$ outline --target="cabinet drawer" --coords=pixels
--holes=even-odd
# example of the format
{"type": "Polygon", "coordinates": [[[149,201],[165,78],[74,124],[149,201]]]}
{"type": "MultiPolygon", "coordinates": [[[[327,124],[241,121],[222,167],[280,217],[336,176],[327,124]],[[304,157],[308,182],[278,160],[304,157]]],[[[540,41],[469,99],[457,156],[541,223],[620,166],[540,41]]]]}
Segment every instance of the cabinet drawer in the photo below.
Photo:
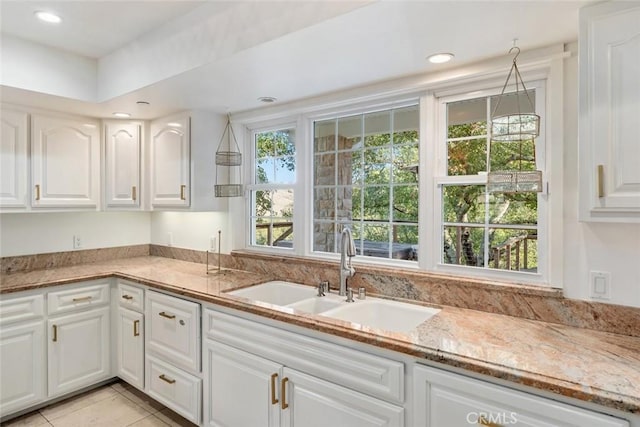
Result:
{"type": "Polygon", "coordinates": [[[170,362],[193,373],[200,372],[200,305],[196,303],[148,290],[146,298],[146,322],[147,350],[155,353],[170,362]]]}
{"type": "Polygon", "coordinates": [[[143,312],[144,308],[144,289],[133,286],[119,281],[117,287],[117,299],[118,303],[122,306],[138,312],[143,312]]]}
{"type": "Polygon", "coordinates": [[[427,427],[449,426],[454,427],[473,425],[510,425],[524,427],[580,427],[587,426],[610,427],[629,427],[629,423],[625,420],[587,410],[482,381],[433,368],[417,366],[414,371],[414,406],[416,413],[414,419],[416,426],[427,427]]]}
{"type": "Polygon", "coordinates": [[[273,361],[335,383],[387,400],[400,403],[404,403],[404,364],[399,362],[313,338],[258,323],[238,317],[210,310],[205,310],[205,331],[208,337],[246,351],[269,359],[273,361]]]}
{"type": "Polygon", "coordinates": [[[48,292],[48,314],[50,315],[80,310],[90,307],[104,305],[109,302],[109,298],[110,282],[89,282],[85,285],[65,290],[48,292]]]}
{"type": "Polygon", "coordinates": [[[6,299],[0,300],[0,325],[21,321],[40,318],[44,315],[44,299],[42,294],[22,297],[6,299]]]}
{"type": "Polygon", "coordinates": [[[146,364],[147,393],[152,397],[196,424],[200,424],[201,412],[201,380],[196,377],[170,365],[152,356],[147,355],[146,364]]]}

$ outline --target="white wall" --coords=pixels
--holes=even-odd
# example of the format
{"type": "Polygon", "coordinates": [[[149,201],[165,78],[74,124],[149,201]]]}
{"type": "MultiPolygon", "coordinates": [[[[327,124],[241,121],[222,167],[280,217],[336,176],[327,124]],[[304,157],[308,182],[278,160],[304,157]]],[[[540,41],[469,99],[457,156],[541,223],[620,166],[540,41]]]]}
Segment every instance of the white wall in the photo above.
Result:
{"type": "Polygon", "coordinates": [[[148,244],[150,240],[150,213],[142,212],[84,212],[54,213],[41,212],[37,213],[8,213],[0,215],[0,257],[66,251],[73,251],[73,235],[81,236],[82,249],[91,249],[142,244],[148,244]]]}
{"type": "Polygon", "coordinates": [[[98,64],[96,60],[35,43],[18,38],[2,34],[1,41],[1,49],[2,59],[1,64],[0,83],[6,86],[86,101],[94,102],[97,95],[97,68],[98,64]]]}
{"type": "Polygon", "coordinates": [[[233,232],[228,226],[228,214],[224,212],[154,212],[151,216],[151,243],[153,244],[205,251],[211,248],[211,236],[218,237],[218,230],[222,230],[221,239],[221,253],[228,253],[232,247],[233,232]],[[170,232],[172,237],[168,237],[170,232]]]}
{"type": "Polygon", "coordinates": [[[577,44],[571,44],[573,56],[565,61],[564,96],[564,117],[565,121],[564,136],[564,226],[563,230],[564,248],[564,262],[563,285],[566,297],[589,300],[591,287],[589,280],[591,271],[602,271],[611,273],[611,303],[640,307],[640,224],[588,223],[578,222],[578,152],[579,148],[578,133],[578,69],[577,44]]]}

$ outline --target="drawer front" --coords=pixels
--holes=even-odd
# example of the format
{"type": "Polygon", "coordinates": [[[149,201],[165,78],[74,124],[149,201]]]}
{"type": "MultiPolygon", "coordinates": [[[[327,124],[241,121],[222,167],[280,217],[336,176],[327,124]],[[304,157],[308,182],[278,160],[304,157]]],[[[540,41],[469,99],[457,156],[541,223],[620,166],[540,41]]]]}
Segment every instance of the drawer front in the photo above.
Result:
{"type": "Polygon", "coordinates": [[[414,391],[415,425],[430,427],[449,426],[453,427],[473,425],[504,425],[526,427],[580,427],[587,426],[610,427],[630,427],[627,421],[563,403],[514,390],[475,379],[433,368],[417,366],[414,371],[414,391]]]}
{"type": "Polygon", "coordinates": [[[117,287],[117,300],[120,305],[129,309],[140,312],[144,312],[144,289],[133,286],[125,283],[119,280],[117,287]]]}
{"type": "Polygon", "coordinates": [[[209,310],[205,311],[204,322],[207,336],[213,339],[329,381],[341,385],[390,401],[404,403],[404,364],[378,356],[355,350],[335,344],[290,332],[227,314],[209,310]]]}
{"type": "Polygon", "coordinates": [[[200,424],[201,416],[201,379],[194,376],[180,369],[174,367],[152,356],[147,355],[146,362],[147,393],[152,397],[196,424],[200,424]]]}
{"type": "Polygon", "coordinates": [[[194,373],[200,372],[200,305],[189,301],[151,291],[147,291],[146,300],[146,316],[147,350],[152,352],[171,362],[175,365],[194,373]]]}
{"type": "Polygon", "coordinates": [[[65,290],[48,292],[48,314],[51,315],[81,310],[90,307],[105,305],[109,303],[109,298],[110,282],[88,282],[83,286],[65,290]]]}
{"type": "Polygon", "coordinates": [[[41,318],[44,314],[44,300],[43,295],[33,295],[31,296],[20,297],[0,300],[0,325],[16,322],[41,318]]]}

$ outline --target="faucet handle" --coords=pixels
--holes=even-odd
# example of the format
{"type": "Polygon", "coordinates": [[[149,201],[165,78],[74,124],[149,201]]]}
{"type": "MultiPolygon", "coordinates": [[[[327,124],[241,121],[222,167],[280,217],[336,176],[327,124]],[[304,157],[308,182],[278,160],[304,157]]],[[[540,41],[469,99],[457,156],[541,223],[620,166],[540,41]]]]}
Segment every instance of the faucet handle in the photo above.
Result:
{"type": "Polygon", "coordinates": [[[350,303],[354,302],[353,295],[353,290],[352,288],[348,288],[346,292],[347,296],[346,300],[345,301],[349,303],[350,303]]]}
{"type": "Polygon", "coordinates": [[[362,300],[366,299],[366,289],[363,287],[359,287],[358,290],[358,299],[362,300]]]}
{"type": "Polygon", "coordinates": [[[325,296],[325,293],[330,293],[330,286],[328,281],[321,281],[318,285],[318,291],[317,296],[320,297],[325,296]]]}

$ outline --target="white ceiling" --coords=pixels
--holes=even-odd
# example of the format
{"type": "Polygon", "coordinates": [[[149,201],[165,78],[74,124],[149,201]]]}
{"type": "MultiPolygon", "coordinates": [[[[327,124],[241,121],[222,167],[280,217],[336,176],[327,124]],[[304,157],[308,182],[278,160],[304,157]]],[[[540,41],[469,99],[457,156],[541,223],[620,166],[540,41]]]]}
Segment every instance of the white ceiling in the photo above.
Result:
{"type": "MultiPolygon", "coordinates": [[[[5,87],[1,95],[6,100],[18,99],[52,108],[46,103],[64,106],[66,110],[107,117],[115,110],[131,111],[137,118],[152,118],[169,112],[186,109],[207,109],[223,113],[252,109],[261,105],[256,99],[261,96],[276,96],[281,103],[404,76],[429,73],[507,54],[515,37],[523,50],[576,40],[578,32],[578,10],[589,1],[443,1],[384,1],[347,8],[309,22],[305,28],[294,28],[278,36],[213,59],[205,64],[100,103],[82,103],[5,87]],[[424,57],[442,51],[455,53],[455,60],[443,66],[429,64],[424,57]],[[151,102],[151,107],[139,108],[134,102],[141,99],[151,102]]],[[[93,57],[101,57],[115,49],[136,45],[143,36],[152,32],[167,37],[209,14],[241,3],[209,2],[204,6],[184,1],[158,2],[2,2],[2,31],[93,57]],[[32,10],[40,4],[62,8],[66,37],[53,38],[43,29],[29,31],[26,27],[33,27],[32,10]]],[[[336,8],[336,1],[316,4],[336,8]]],[[[253,29],[240,27],[236,31],[249,31],[253,29]]],[[[264,7],[267,2],[255,1],[264,7]]]]}

